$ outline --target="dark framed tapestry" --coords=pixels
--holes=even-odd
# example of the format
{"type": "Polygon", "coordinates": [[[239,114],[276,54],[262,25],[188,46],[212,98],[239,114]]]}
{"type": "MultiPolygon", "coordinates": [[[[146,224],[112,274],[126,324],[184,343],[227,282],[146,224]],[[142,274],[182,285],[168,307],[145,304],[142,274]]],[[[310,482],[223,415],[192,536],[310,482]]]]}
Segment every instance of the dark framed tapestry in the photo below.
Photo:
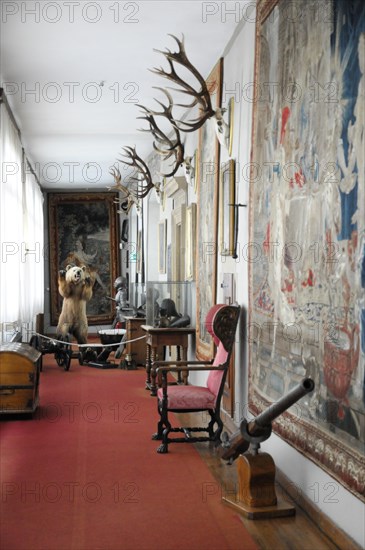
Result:
{"type": "MultiPolygon", "coordinates": [[[[212,340],[205,327],[205,321],[206,315],[211,306],[215,304],[216,294],[217,245],[218,211],[219,159],[219,144],[215,131],[214,120],[208,119],[199,131],[199,136],[197,186],[197,236],[196,259],[197,316],[196,323],[196,355],[199,360],[207,360],[213,357],[214,347],[212,340]]],[[[212,99],[213,108],[219,107],[221,103],[221,96],[223,60],[220,59],[206,80],[212,99]]]]}
{"type": "Polygon", "coordinates": [[[114,318],[115,310],[114,302],[107,297],[114,296],[113,283],[119,273],[119,228],[116,199],[118,194],[110,193],[49,193],[48,198],[50,259],[51,315],[51,324],[57,324],[62,305],[62,299],[58,291],[58,271],[64,268],[67,264],[86,265],[95,281],[93,288],[93,297],[87,305],[88,324],[110,324],[114,318]]]}
{"type": "Polygon", "coordinates": [[[365,317],[364,288],[365,284],[364,87],[365,3],[361,0],[315,2],[309,10],[306,0],[291,1],[258,2],[252,161],[250,189],[250,258],[249,352],[250,372],[249,395],[250,409],[256,414],[286,393],[304,376],[313,377],[316,389],[275,422],[276,433],[325,470],[359,498],[364,499],[365,481],[364,440],[365,431],[364,380],[365,317]]]}

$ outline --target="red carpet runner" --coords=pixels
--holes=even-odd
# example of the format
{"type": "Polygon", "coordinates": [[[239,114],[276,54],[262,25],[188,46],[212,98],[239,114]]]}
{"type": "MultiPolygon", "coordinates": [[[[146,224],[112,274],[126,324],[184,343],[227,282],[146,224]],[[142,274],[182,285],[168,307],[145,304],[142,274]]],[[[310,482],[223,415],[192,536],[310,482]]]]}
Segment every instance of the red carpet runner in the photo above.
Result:
{"type": "Polygon", "coordinates": [[[238,516],[221,502],[221,489],[192,445],[185,444],[173,445],[168,455],[157,455],[156,450],[158,442],[150,440],[157,423],[156,401],[144,388],[144,371],[102,370],[80,366],[72,359],[70,371],[66,372],[55,364],[52,356],[46,354],[40,384],[40,406],[33,420],[1,421],[1,517],[0,550],[221,550],[257,549],[238,516]]]}

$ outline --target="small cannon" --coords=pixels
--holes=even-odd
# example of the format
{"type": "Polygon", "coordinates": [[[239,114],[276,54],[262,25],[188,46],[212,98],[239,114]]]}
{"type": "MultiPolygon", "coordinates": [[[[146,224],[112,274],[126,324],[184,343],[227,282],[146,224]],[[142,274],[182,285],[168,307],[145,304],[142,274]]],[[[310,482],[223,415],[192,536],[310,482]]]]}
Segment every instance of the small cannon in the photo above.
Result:
{"type": "Polygon", "coordinates": [[[281,517],[295,514],[295,508],[286,502],[278,502],[275,490],[275,464],[271,456],[267,453],[258,452],[261,443],[270,437],[272,430],[272,421],[279,416],[302,397],[313,390],[315,386],[314,381],[309,378],[305,378],[288,393],[249,422],[245,419],[241,421],[240,430],[229,438],[223,434],[223,442],[220,457],[231,465],[237,459],[237,464],[239,483],[239,490],[235,499],[223,496],[223,500],[250,519],[266,517],[281,517]]]}

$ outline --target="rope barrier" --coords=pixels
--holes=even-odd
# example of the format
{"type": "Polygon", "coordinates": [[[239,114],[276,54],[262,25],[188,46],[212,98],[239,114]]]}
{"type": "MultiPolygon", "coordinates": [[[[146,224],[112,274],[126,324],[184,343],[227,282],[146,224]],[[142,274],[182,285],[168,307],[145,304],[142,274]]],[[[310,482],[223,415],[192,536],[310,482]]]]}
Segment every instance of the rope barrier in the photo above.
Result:
{"type": "Polygon", "coordinates": [[[100,348],[101,347],[105,348],[110,347],[115,347],[129,343],[137,341],[146,338],[146,335],[134,339],[128,340],[121,340],[120,342],[112,344],[79,344],[72,342],[68,342],[55,339],[41,334],[36,332],[32,331],[32,334],[36,335],[44,339],[51,341],[55,343],[59,343],[63,345],[75,346],[79,348],[91,348],[96,347],[100,348]]]}

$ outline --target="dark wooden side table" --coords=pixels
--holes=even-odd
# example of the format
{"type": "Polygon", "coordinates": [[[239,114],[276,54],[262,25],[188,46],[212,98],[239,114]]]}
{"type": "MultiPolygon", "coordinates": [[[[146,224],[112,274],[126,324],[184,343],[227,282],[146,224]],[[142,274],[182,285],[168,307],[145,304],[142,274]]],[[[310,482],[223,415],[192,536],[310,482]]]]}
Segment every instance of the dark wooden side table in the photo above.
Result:
{"type": "MultiPolygon", "coordinates": [[[[146,372],[147,376],[146,381],[146,389],[151,389],[151,395],[157,395],[156,377],[153,373],[151,377],[151,367],[157,356],[157,350],[163,346],[177,346],[177,360],[182,360],[187,361],[188,341],[189,334],[195,334],[195,329],[191,327],[175,328],[160,328],[142,324],[141,329],[146,332],[146,372]]],[[[188,373],[183,371],[183,381],[185,385],[187,383],[188,373]]]]}

